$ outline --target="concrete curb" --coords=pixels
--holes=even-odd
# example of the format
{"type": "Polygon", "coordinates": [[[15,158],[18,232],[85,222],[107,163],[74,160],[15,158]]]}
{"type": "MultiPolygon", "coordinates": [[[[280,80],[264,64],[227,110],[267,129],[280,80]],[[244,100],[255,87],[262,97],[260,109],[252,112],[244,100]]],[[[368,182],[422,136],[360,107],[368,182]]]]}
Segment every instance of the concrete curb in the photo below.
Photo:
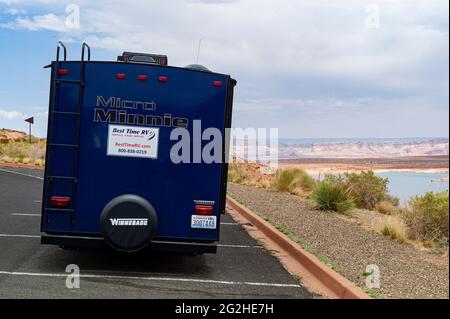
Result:
{"type": "Polygon", "coordinates": [[[251,223],[288,255],[298,263],[301,269],[308,272],[313,278],[321,283],[334,297],[344,299],[373,299],[347,279],[324,264],[315,256],[301,248],[298,244],[285,235],[278,231],[275,227],[229,196],[227,196],[227,204],[251,223]]]}

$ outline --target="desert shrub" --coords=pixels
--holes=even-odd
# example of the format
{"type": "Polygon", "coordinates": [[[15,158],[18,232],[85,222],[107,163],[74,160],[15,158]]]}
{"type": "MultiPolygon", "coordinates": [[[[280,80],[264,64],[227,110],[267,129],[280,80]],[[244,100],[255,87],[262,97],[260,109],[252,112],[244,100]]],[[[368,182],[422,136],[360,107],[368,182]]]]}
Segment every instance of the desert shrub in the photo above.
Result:
{"type": "Polygon", "coordinates": [[[37,159],[45,159],[45,143],[41,142],[38,142],[30,144],[27,142],[19,142],[10,142],[5,144],[1,144],[0,149],[0,156],[6,156],[12,158],[17,158],[21,160],[24,158],[30,158],[31,162],[37,159]]]}
{"type": "Polygon", "coordinates": [[[311,176],[301,169],[297,169],[287,169],[279,170],[276,175],[272,187],[279,191],[287,191],[294,194],[299,195],[309,195],[315,186],[316,182],[311,176]]]}
{"type": "Polygon", "coordinates": [[[240,165],[236,163],[230,163],[228,167],[228,181],[233,183],[237,183],[240,184],[244,182],[248,179],[248,175],[244,168],[240,165]]]}
{"type": "Polygon", "coordinates": [[[373,171],[369,171],[365,172],[361,172],[360,174],[353,173],[349,173],[345,174],[345,182],[351,190],[351,195],[353,198],[355,203],[358,207],[372,210],[375,209],[376,205],[388,197],[388,190],[387,186],[389,181],[386,179],[376,176],[373,171]]]}
{"type": "Polygon", "coordinates": [[[402,214],[405,222],[409,228],[409,236],[414,239],[425,241],[438,242],[448,242],[449,230],[449,195],[448,191],[436,193],[429,192],[422,196],[413,197],[409,202],[409,209],[402,214]]]}
{"type": "Polygon", "coordinates": [[[289,187],[294,180],[296,178],[297,174],[300,170],[296,169],[283,169],[278,171],[277,171],[273,185],[273,186],[276,190],[283,191],[289,191],[289,187]]]}
{"type": "Polygon", "coordinates": [[[43,143],[33,143],[32,145],[28,144],[28,147],[27,147],[25,152],[27,157],[28,157],[33,161],[37,159],[44,159],[45,157],[45,144],[43,143]]]}
{"type": "Polygon", "coordinates": [[[23,145],[26,143],[20,142],[11,142],[3,145],[3,151],[2,149],[3,154],[12,158],[22,158],[26,156],[26,146],[23,145]]]}
{"type": "Polygon", "coordinates": [[[331,180],[325,179],[316,186],[313,192],[313,199],[317,208],[321,210],[328,210],[335,211],[340,213],[344,213],[349,211],[354,207],[354,203],[349,193],[349,189],[345,189],[342,183],[340,183],[331,180]]]}
{"type": "Polygon", "coordinates": [[[407,230],[404,224],[397,218],[388,217],[384,222],[384,224],[381,230],[381,233],[386,236],[388,236],[393,239],[400,241],[398,242],[402,242],[406,241],[407,237],[407,230]]]}
{"type": "Polygon", "coordinates": [[[383,201],[391,203],[393,206],[398,207],[399,207],[400,203],[400,198],[393,196],[389,194],[386,194],[386,195],[383,201]]]}
{"type": "Polygon", "coordinates": [[[376,210],[382,214],[391,215],[397,211],[397,207],[392,204],[392,202],[388,201],[380,201],[376,206],[376,210]]]}

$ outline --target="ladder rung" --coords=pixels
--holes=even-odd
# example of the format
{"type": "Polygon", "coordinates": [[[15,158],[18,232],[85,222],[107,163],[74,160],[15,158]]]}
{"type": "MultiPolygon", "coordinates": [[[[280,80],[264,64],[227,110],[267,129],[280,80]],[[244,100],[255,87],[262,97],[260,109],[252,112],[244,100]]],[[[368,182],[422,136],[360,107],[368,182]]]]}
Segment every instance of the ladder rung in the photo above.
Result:
{"type": "Polygon", "coordinates": [[[44,208],[45,210],[54,211],[60,211],[69,212],[73,212],[76,210],[72,209],[68,209],[56,208],[44,208]]]}
{"type": "Polygon", "coordinates": [[[70,115],[79,115],[81,114],[77,112],[73,112],[59,111],[52,111],[50,112],[55,114],[70,115]]]}
{"type": "Polygon", "coordinates": [[[76,177],[66,176],[47,176],[48,179],[73,179],[73,180],[77,179],[76,177]]]}
{"type": "Polygon", "coordinates": [[[47,144],[50,146],[63,147],[72,147],[76,148],[80,145],[74,144],[60,144],[51,143],[47,144]]]}

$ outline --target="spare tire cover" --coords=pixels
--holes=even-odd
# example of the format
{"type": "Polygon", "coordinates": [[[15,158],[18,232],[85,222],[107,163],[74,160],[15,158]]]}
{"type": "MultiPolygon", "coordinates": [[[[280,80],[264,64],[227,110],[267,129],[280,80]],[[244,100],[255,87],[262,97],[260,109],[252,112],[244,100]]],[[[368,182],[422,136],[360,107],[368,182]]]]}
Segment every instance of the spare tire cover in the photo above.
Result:
{"type": "Polygon", "coordinates": [[[126,194],[114,198],[105,206],[100,216],[101,230],[105,240],[110,246],[117,250],[131,252],[137,251],[143,248],[149,244],[155,233],[157,224],[157,216],[154,208],[149,202],[140,196],[130,194],[126,194]]]}

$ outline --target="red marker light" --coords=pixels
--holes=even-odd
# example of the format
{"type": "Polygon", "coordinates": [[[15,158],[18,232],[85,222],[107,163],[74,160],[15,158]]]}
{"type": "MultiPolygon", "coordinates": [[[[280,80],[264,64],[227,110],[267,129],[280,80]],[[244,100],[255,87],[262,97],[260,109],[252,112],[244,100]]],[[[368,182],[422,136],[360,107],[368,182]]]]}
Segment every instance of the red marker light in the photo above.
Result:
{"type": "Polygon", "coordinates": [[[138,80],[145,81],[147,80],[147,75],[138,75],[138,80]]]}
{"type": "Polygon", "coordinates": [[[68,207],[70,202],[70,197],[54,196],[53,195],[50,199],[50,202],[52,206],[59,207],[68,207]]]}
{"type": "Polygon", "coordinates": [[[164,76],[159,76],[158,79],[160,82],[168,82],[168,77],[164,76]]]}
{"type": "Polygon", "coordinates": [[[213,86],[219,87],[222,86],[222,82],[220,81],[214,81],[213,84],[213,86]]]}
{"type": "Polygon", "coordinates": [[[195,214],[198,215],[212,215],[214,210],[213,211],[213,206],[207,205],[196,205],[195,208],[195,214]]]}
{"type": "Polygon", "coordinates": [[[119,79],[125,79],[126,75],[125,77],[125,74],[121,73],[117,74],[116,73],[116,78],[119,79]]]}
{"type": "Polygon", "coordinates": [[[61,75],[67,75],[69,73],[67,69],[60,69],[58,73],[61,75]]]}

